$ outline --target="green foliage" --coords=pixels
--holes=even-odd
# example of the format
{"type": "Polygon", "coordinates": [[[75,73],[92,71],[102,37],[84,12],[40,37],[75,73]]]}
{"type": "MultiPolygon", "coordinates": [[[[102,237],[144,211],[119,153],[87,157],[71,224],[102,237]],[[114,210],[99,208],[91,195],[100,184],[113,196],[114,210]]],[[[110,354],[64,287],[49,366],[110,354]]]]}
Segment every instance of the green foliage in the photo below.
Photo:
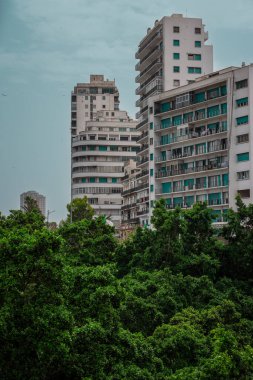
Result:
{"type": "Polygon", "coordinates": [[[140,228],[125,242],[117,242],[113,230],[102,217],[94,218],[86,199],[72,201],[72,223],[70,217],[55,231],[48,230],[41,215],[31,202],[25,212],[12,210],[8,217],[0,216],[0,378],[6,380],[157,380],[249,380],[253,378],[253,304],[252,277],[253,205],[246,206],[237,198],[238,212],[228,211],[228,223],[222,231],[222,237],[218,237],[212,226],[212,213],[205,204],[196,204],[192,209],[168,211],[163,200],[157,202],[153,217],[153,229],[140,228]]]}
{"type": "Polygon", "coordinates": [[[76,198],[71,201],[67,206],[68,213],[67,218],[68,221],[75,222],[80,221],[84,219],[86,219],[91,220],[94,215],[94,211],[93,209],[88,202],[88,200],[86,196],[82,197],[84,198],[76,198]]]}

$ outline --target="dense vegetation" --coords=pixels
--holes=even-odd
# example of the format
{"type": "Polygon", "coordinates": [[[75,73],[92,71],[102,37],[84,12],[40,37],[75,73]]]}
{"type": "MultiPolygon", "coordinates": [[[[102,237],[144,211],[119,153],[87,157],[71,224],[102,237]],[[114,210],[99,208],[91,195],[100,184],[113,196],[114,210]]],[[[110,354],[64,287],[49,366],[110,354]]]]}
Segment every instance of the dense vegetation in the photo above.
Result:
{"type": "Polygon", "coordinates": [[[12,211],[8,217],[0,216],[0,378],[4,380],[154,380],[253,380],[253,300],[252,296],[253,262],[253,206],[246,207],[238,198],[238,212],[229,211],[227,225],[218,237],[211,224],[213,215],[204,204],[198,204],[189,210],[166,211],[163,201],[157,203],[153,216],[153,230],[139,228],[129,239],[121,243],[116,240],[113,229],[101,218],[92,218],[93,213],[87,204],[75,204],[68,208],[72,215],[54,231],[48,229],[41,214],[31,202],[24,212],[12,211]]]}

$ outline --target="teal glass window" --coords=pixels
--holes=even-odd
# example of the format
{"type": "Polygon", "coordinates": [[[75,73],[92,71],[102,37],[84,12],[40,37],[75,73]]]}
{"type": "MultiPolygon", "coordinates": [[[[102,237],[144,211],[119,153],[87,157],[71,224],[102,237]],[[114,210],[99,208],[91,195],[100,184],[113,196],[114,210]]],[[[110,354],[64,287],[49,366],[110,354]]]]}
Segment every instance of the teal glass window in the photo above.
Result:
{"type": "Polygon", "coordinates": [[[180,40],[175,40],[174,38],[173,42],[173,46],[180,46],[180,40]]]}
{"type": "Polygon", "coordinates": [[[248,97],[244,97],[246,98],[237,99],[236,102],[237,107],[241,107],[249,105],[248,104],[248,97]]]}
{"type": "Polygon", "coordinates": [[[170,110],[170,103],[168,102],[166,103],[162,103],[161,106],[161,112],[166,112],[170,110]]]}
{"type": "Polygon", "coordinates": [[[172,119],[173,123],[172,124],[176,126],[181,125],[182,123],[182,115],[176,115],[178,116],[174,116],[172,119]]]}
{"type": "Polygon", "coordinates": [[[244,116],[236,118],[236,122],[237,126],[239,125],[248,124],[248,115],[244,116]]]}
{"type": "Polygon", "coordinates": [[[220,113],[219,105],[215,105],[217,106],[208,107],[207,110],[207,117],[211,117],[219,115],[220,113]]]}
{"type": "Polygon", "coordinates": [[[107,146],[99,146],[99,151],[107,151],[107,146]]]}
{"type": "Polygon", "coordinates": [[[162,183],[162,193],[171,193],[171,182],[165,182],[167,183],[162,183]]]}
{"type": "Polygon", "coordinates": [[[185,198],[185,202],[186,206],[190,207],[191,206],[194,204],[194,196],[186,196],[185,198]]]}
{"type": "Polygon", "coordinates": [[[188,67],[188,73],[191,74],[200,74],[202,73],[202,69],[198,67],[188,67]]]}
{"type": "Polygon", "coordinates": [[[150,186],[150,191],[153,192],[154,190],[154,185],[152,183],[150,186]]]}
{"type": "Polygon", "coordinates": [[[178,60],[180,59],[180,53],[173,53],[173,59],[178,60]]]}
{"type": "Polygon", "coordinates": [[[178,66],[173,66],[173,72],[179,73],[180,71],[180,67],[178,66]]]}
{"type": "Polygon", "coordinates": [[[179,206],[183,206],[183,197],[176,197],[173,199],[173,203],[174,207],[179,206]]]}
{"type": "Polygon", "coordinates": [[[150,176],[153,176],[154,169],[150,169],[150,176]]]}
{"type": "Polygon", "coordinates": [[[86,182],[86,178],[82,178],[82,183],[85,183],[86,182]]]}
{"type": "Polygon", "coordinates": [[[238,162],[247,161],[249,160],[249,152],[247,152],[243,153],[237,154],[237,160],[238,162]]]}
{"type": "Polygon", "coordinates": [[[228,186],[229,182],[229,174],[227,173],[225,174],[223,174],[222,177],[222,182],[223,186],[228,186]]]}
{"type": "Polygon", "coordinates": [[[118,151],[118,146],[110,146],[110,151],[118,151]]]}
{"type": "Polygon", "coordinates": [[[150,130],[153,130],[153,122],[151,122],[150,125],[150,130]]]}
{"type": "Polygon", "coordinates": [[[227,87],[228,86],[224,85],[220,87],[220,91],[222,97],[223,96],[227,95],[227,87]]]}
{"type": "Polygon", "coordinates": [[[105,177],[100,177],[99,179],[99,183],[107,183],[107,178],[105,177]]]}
{"type": "Polygon", "coordinates": [[[171,118],[165,118],[167,119],[162,119],[161,122],[161,128],[164,129],[162,128],[167,128],[171,126],[171,118]]]}
{"type": "Polygon", "coordinates": [[[95,146],[90,145],[89,148],[90,151],[95,151],[95,146]]]}
{"type": "Polygon", "coordinates": [[[197,103],[202,102],[206,100],[205,97],[205,92],[199,92],[201,93],[196,93],[194,96],[194,103],[197,103]]]}
{"type": "Polygon", "coordinates": [[[95,177],[90,177],[89,182],[91,183],[95,183],[95,177]]]}
{"type": "Polygon", "coordinates": [[[227,103],[223,103],[222,105],[221,103],[221,114],[227,114],[227,103]]]}
{"type": "Polygon", "coordinates": [[[150,156],[150,161],[153,161],[153,153],[151,153],[150,156]]]}
{"type": "Polygon", "coordinates": [[[117,183],[117,178],[112,178],[112,183],[117,183]]]}
{"type": "Polygon", "coordinates": [[[200,48],[201,46],[201,41],[195,41],[195,47],[200,48]]]}
{"type": "Polygon", "coordinates": [[[201,58],[201,54],[194,54],[194,60],[199,60],[200,62],[201,58]]]}
{"type": "Polygon", "coordinates": [[[82,146],[82,151],[86,151],[86,146],[82,146]]]}

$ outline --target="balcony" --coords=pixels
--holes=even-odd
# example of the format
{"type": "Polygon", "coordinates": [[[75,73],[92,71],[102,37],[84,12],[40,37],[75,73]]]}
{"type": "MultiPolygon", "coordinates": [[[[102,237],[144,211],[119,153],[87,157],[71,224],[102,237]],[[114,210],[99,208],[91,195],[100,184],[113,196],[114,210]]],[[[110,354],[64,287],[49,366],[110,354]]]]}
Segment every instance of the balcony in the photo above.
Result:
{"type": "Polygon", "coordinates": [[[145,118],[143,121],[138,124],[137,123],[136,129],[137,131],[141,129],[142,127],[148,123],[148,118],[145,118]]]}
{"type": "Polygon", "coordinates": [[[227,132],[227,127],[220,127],[216,129],[203,130],[205,131],[199,132],[193,131],[187,134],[178,136],[172,137],[168,139],[168,142],[161,143],[160,141],[156,142],[155,146],[157,147],[166,145],[170,145],[176,143],[185,141],[193,139],[199,139],[205,137],[207,137],[222,133],[227,132]]]}
{"type": "Polygon", "coordinates": [[[137,210],[137,214],[138,216],[148,214],[149,212],[149,208],[145,208],[145,209],[138,211],[137,210]]]}
{"type": "Polygon", "coordinates": [[[195,167],[194,168],[180,169],[166,170],[158,171],[158,173],[156,173],[156,178],[162,178],[174,176],[184,175],[192,173],[196,173],[220,169],[224,169],[228,168],[228,161],[220,163],[217,162],[211,163],[205,166],[195,167]]]}
{"type": "Polygon", "coordinates": [[[159,75],[154,75],[152,80],[147,83],[145,83],[138,87],[135,92],[137,96],[138,95],[144,95],[149,96],[153,91],[154,93],[154,89],[157,89],[158,91],[162,91],[163,86],[162,83],[162,77],[158,76],[159,75]]]}
{"type": "Polygon", "coordinates": [[[153,36],[151,35],[146,37],[149,37],[148,42],[145,43],[147,44],[141,44],[141,45],[135,55],[135,58],[138,59],[143,59],[151,50],[152,52],[152,48],[159,43],[162,39],[162,30],[158,30],[153,36]]]}
{"type": "Polygon", "coordinates": [[[157,59],[150,64],[135,78],[135,82],[138,83],[142,83],[146,80],[156,72],[162,67],[162,61],[159,59],[157,59]]]}
{"type": "Polygon", "coordinates": [[[121,209],[122,210],[126,210],[132,208],[136,206],[136,202],[134,203],[122,206],[121,209]]]}
{"type": "Polygon", "coordinates": [[[157,164],[159,162],[175,160],[182,159],[189,157],[193,157],[203,155],[207,155],[215,152],[227,150],[229,145],[225,144],[218,144],[210,147],[205,151],[205,149],[191,150],[182,152],[178,152],[171,154],[167,154],[166,156],[158,157],[156,159],[157,164]]]}
{"type": "Polygon", "coordinates": [[[149,170],[142,170],[144,171],[140,171],[142,172],[136,175],[136,179],[146,176],[149,174],[149,170]]]}
{"type": "Polygon", "coordinates": [[[148,133],[149,134],[147,130],[146,132],[144,132],[140,135],[136,141],[138,142],[147,137],[148,137],[148,133]]]}

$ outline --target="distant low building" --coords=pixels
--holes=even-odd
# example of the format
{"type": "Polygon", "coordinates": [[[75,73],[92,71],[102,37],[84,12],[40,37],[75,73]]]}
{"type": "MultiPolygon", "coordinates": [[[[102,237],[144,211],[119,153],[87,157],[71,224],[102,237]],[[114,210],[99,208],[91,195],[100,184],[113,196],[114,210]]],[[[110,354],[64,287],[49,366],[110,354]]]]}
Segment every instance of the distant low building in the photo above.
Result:
{"type": "Polygon", "coordinates": [[[46,216],[46,197],[43,195],[35,191],[29,191],[22,193],[20,196],[20,209],[23,210],[24,210],[25,205],[25,201],[27,197],[29,197],[33,199],[37,202],[38,207],[43,215],[46,216]]]}

